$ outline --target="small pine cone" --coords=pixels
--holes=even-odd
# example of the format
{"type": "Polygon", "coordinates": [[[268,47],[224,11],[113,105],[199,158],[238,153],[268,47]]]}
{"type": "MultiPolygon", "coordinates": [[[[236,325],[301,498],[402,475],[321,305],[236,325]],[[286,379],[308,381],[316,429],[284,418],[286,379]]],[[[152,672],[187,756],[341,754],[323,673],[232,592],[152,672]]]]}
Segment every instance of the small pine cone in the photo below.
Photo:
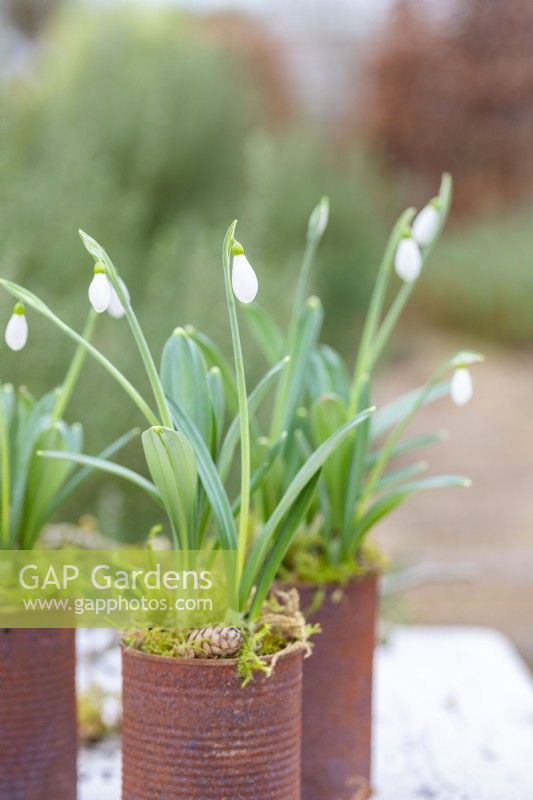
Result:
{"type": "Polygon", "coordinates": [[[235,655],[241,647],[242,641],[242,632],[238,628],[232,627],[207,627],[205,628],[192,630],[187,639],[186,650],[187,657],[205,658],[228,657],[235,655]]]}

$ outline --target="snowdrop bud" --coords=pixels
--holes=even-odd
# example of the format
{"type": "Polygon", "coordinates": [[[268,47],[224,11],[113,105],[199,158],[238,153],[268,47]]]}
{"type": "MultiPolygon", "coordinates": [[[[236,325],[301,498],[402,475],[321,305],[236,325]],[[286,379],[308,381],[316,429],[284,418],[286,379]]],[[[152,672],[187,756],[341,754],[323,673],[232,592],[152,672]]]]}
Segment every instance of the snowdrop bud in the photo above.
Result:
{"type": "Polygon", "coordinates": [[[439,230],[440,222],[440,214],[438,209],[432,201],[418,213],[412,225],[412,235],[421,247],[425,247],[432,243],[439,230]]]}
{"type": "Polygon", "coordinates": [[[471,375],[469,371],[466,367],[461,367],[456,369],[453,375],[451,383],[451,396],[455,404],[459,406],[462,406],[469,402],[473,394],[473,387],[471,375]]]}
{"type": "Polygon", "coordinates": [[[327,197],[323,197],[310,216],[308,226],[308,236],[310,237],[314,236],[319,239],[324,233],[328,224],[329,214],[329,200],[327,197]]]}
{"type": "Polygon", "coordinates": [[[232,277],[232,286],[235,295],[240,302],[247,304],[252,302],[256,297],[258,290],[258,282],[257,277],[246,256],[242,247],[239,243],[235,242],[232,249],[233,254],[232,277]]]}
{"type": "Polygon", "coordinates": [[[420,251],[417,242],[411,237],[405,237],[400,240],[396,251],[394,264],[397,275],[403,280],[407,282],[412,282],[416,280],[420,273],[422,265],[422,260],[420,251]]]}
{"type": "Polygon", "coordinates": [[[94,276],[89,287],[88,293],[91,304],[96,312],[101,313],[107,310],[111,301],[111,286],[105,272],[105,266],[99,261],[94,268],[94,276]]]}
{"type": "MultiPolygon", "coordinates": [[[[122,318],[125,314],[125,310],[113,286],[110,283],[111,297],[107,310],[110,315],[111,316],[116,319],[122,318]]],[[[129,292],[123,280],[119,278],[120,285],[129,301],[129,292]]]]}
{"type": "Polygon", "coordinates": [[[25,314],[25,306],[20,302],[15,305],[12,315],[7,324],[5,332],[5,341],[9,348],[14,351],[18,351],[24,348],[28,338],[28,326],[25,314]]]}

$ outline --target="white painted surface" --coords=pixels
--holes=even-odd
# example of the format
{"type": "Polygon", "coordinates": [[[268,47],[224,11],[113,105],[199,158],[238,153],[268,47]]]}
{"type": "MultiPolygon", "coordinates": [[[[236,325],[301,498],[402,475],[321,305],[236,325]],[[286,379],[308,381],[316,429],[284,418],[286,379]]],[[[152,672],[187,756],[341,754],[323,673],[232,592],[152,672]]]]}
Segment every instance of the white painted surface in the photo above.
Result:
{"type": "MultiPolygon", "coordinates": [[[[446,627],[398,627],[378,650],[376,661],[375,738],[375,778],[376,800],[533,800],[533,685],[530,674],[512,646],[503,636],[489,629],[446,627]]],[[[80,757],[80,800],[120,800],[120,757],[118,741],[110,741],[90,750],[84,750],[80,757]]],[[[91,657],[85,642],[85,653],[79,674],[85,684],[92,672],[95,679],[102,680],[107,690],[115,690],[120,681],[116,652],[108,651],[101,664],[99,656],[91,657]]]]}
{"type": "Polygon", "coordinates": [[[376,800],[533,800],[533,687],[530,674],[512,646],[503,636],[491,630],[478,628],[403,627],[393,633],[388,644],[380,648],[377,660],[375,760],[376,800]]]}

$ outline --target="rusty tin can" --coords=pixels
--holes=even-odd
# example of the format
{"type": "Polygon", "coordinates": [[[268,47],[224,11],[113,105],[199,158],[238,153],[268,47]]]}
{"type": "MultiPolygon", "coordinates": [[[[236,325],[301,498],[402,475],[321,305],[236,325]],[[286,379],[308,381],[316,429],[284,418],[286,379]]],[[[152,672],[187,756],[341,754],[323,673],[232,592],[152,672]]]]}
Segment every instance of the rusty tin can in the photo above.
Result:
{"type": "Polygon", "coordinates": [[[77,726],[75,692],[75,631],[66,629],[0,629],[0,800],[76,800],[77,726]]]}
{"type": "Polygon", "coordinates": [[[123,800],[221,800],[300,800],[302,668],[302,650],[290,651],[280,657],[270,678],[259,672],[244,689],[239,682],[235,660],[211,660],[172,658],[151,655],[123,647],[123,800]]]}
{"type": "Polygon", "coordinates": [[[309,613],[317,599],[317,586],[299,585],[302,609],[310,621],[320,623],[323,632],[314,639],[313,657],[304,662],[303,712],[302,717],[302,800],[363,800],[370,797],[371,761],[372,697],[373,655],[375,644],[377,578],[373,575],[352,580],[343,588],[331,585],[324,587],[324,597],[317,610],[309,613]]]}

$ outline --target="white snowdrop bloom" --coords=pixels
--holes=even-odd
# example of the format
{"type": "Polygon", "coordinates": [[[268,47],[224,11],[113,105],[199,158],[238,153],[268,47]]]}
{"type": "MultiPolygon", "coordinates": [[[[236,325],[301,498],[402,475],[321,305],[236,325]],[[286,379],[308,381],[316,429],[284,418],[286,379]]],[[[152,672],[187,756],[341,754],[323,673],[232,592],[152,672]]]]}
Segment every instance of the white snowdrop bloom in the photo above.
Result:
{"type": "Polygon", "coordinates": [[[89,287],[88,294],[91,304],[96,312],[101,313],[107,310],[111,301],[111,286],[105,272],[105,268],[101,263],[97,263],[94,268],[94,276],[89,287]]]}
{"type": "Polygon", "coordinates": [[[456,369],[453,375],[451,383],[451,396],[455,404],[459,406],[462,406],[469,402],[473,394],[473,385],[470,371],[465,367],[461,367],[456,369]]]}
{"type": "Polygon", "coordinates": [[[240,253],[233,256],[232,279],[232,286],[235,295],[240,302],[247,304],[252,302],[256,297],[258,290],[258,280],[256,275],[247,258],[244,253],[240,253]]]}
{"type": "Polygon", "coordinates": [[[28,338],[28,326],[25,314],[25,309],[23,303],[17,303],[9,320],[5,332],[5,341],[8,347],[14,351],[18,351],[24,348],[28,338]]]}
{"type": "Polygon", "coordinates": [[[311,214],[308,227],[308,235],[315,234],[317,238],[320,238],[324,233],[328,224],[329,216],[329,198],[323,197],[320,202],[315,208],[311,214]]]}
{"type": "MultiPolygon", "coordinates": [[[[111,316],[116,319],[122,318],[125,314],[125,310],[113,286],[110,283],[111,297],[107,310],[110,315],[111,316]]],[[[119,279],[122,289],[129,301],[129,292],[123,280],[119,279]]]]}
{"type": "Polygon", "coordinates": [[[407,282],[412,282],[417,279],[421,271],[422,263],[422,259],[418,244],[411,236],[407,238],[402,238],[399,243],[396,251],[394,264],[397,275],[403,280],[407,282]]]}
{"type": "Polygon", "coordinates": [[[440,223],[440,212],[432,202],[422,209],[416,217],[412,225],[412,235],[421,247],[425,247],[432,243],[439,229],[440,223]]]}

